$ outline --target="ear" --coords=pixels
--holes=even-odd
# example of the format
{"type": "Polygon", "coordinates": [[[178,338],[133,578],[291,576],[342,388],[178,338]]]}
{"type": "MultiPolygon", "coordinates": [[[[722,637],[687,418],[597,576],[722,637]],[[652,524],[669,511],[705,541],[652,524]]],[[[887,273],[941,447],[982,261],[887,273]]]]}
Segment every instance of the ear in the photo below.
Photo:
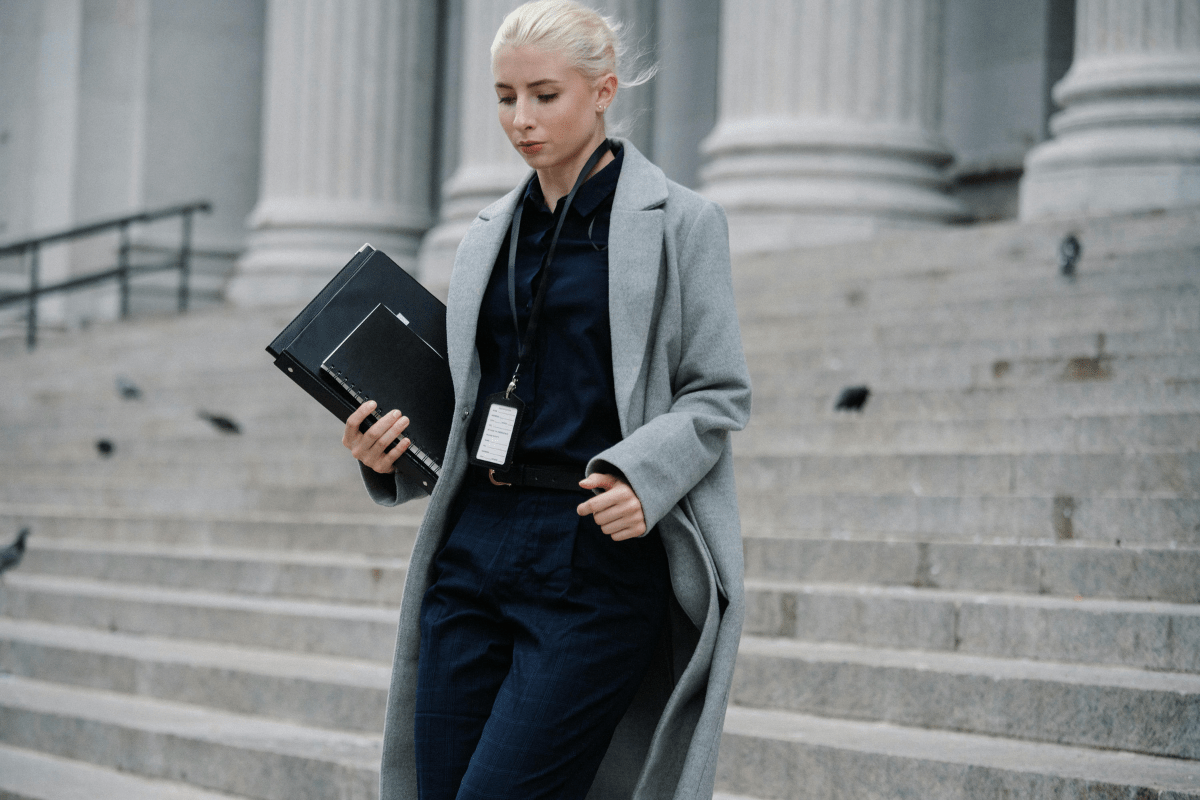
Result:
{"type": "Polygon", "coordinates": [[[617,77],[614,73],[609,72],[599,78],[596,85],[597,97],[597,103],[607,109],[612,103],[615,98],[617,91],[619,82],[617,77]]]}

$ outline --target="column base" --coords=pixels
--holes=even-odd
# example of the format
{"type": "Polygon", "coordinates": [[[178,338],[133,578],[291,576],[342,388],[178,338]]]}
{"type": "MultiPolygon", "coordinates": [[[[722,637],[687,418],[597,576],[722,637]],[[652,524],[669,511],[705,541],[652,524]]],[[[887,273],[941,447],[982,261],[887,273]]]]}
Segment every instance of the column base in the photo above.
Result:
{"type": "Polygon", "coordinates": [[[282,230],[257,230],[251,237],[249,249],[238,262],[237,272],[225,291],[226,299],[236,305],[245,307],[278,306],[302,307],[325,286],[365,242],[380,250],[408,272],[415,274],[418,237],[366,229],[282,230]]]}
{"type": "Polygon", "coordinates": [[[530,169],[523,164],[502,164],[463,165],[444,187],[445,199],[441,220],[425,237],[421,244],[418,259],[420,281],[435,295],[446,297],[456,252],[459,244],[479,212],[506,194],[529,177],[530,169]]]}
{"type": "Polygon", "coordinates": [[[423,285],[439,298],[446,299],[456,252],[474,217],[468,219],[446,220],[428,233],[422,242],[417,257],[417,273],[423,285]]]}
{"type": "Polygon", "coordinates": [[[1146,129],[1127,128],[1122,130],[1092,130],[1066,135],[1035,148],[1027,157],[1025,174],[1020,187],[1020,219],[1027,220],[1057,216],[1140,212],[1200,205],[1200,128],[1146,129]]]}
{"type": "Polygon", "coordinates": [[[898,218],[890,219],[873,215],[821,214],[810,211],[774,212],[733,210],[726,212],[729,224],[731,254],[737,255],[779,252],[803,248],[867,240],[886,234],[906,231],[939,229],[947,227],[945,222],[898,218]]]}
{"type": "Polygon", "coordinates": [[[703,145],[711,160],[702,173],[704,195],[724,206],[730,221],[731,249],[737,253],[772,251],[870,238],[883,231],[930,228],[971,219],[968,209],[947,193],[948,179],[945,169],[952,157],[942,143],[918,130],[882,125],[871,126],[837,122],[805,123],[776,120],[746,120],[722,124],[703,145]]]}

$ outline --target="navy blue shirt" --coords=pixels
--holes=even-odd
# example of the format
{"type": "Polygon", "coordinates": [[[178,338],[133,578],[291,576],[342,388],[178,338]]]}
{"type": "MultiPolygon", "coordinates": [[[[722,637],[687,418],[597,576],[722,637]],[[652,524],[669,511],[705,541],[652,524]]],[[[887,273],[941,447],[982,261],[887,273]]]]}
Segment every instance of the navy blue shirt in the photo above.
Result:
{"type": "MultiPolygon", "coordinates": [[[[581,465],[622,439],[614,392],[608,298],[608,239],[611,210],[624,152],[614,149],[615,159],[580,187],[567,213],[549,272],[550,281],[531,351],[525,357],[516,393],[526,406],[514,461],[523,464],[581,465]]],[[[506,389],[517,361],[519,335],[514,327],[507,286],[509,238],[505,237],[482,300],[476,342],[481,364],[481,380],[469,440],[473,442],[474,428],[486,415],[486,398],[506,389]]],[[[536,174],[526,188],[516,256],[516,305],[522,335],[526,329],[535,290],[543,276],[540,269],[553,233],[555,216],[546,205],[536,174]]]]}

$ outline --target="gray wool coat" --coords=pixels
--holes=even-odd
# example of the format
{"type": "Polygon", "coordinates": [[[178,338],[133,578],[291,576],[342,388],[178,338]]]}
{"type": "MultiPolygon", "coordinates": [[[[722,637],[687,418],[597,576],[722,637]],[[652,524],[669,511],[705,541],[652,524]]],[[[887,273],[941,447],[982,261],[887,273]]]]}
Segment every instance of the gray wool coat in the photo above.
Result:
{"type": "MultiPolygon", "coordinates": [[[[708,800],[712,794],[718,749],[744,613],[742,553],[729,433],[745,426],[750,412],[750,386],[733,299],[726,220],[720,207],[670,180],[626,141],[625,156],[612,207],[609,241],[609,298],[615,392],[624,440],[598,455],[587,465],[587,473],[620,470],[641,500],[648,526],[655,526],[667,552],[674,595],[670,622],[651,670],[616,733],[588,798],[652,800],[708,800]]],[[[458,248],[448,294],[448,358],[455,390],[456,413],[441,477],[431,498],[411,556],[403,597],[386,718],[380,800],[416,800],[413,718],[419,642],[419,607],[431,579],[431,563],[445,536],[447,508],[461,485],[468,465],[465,437],[481,374],[474,341],[482,296],[524,185],[481,211],[458,248]]],[[[402,476],[382,475],[362,469],[368,492],[378,504],[393,505],[423,494],[417,484],[402,476]]]]}

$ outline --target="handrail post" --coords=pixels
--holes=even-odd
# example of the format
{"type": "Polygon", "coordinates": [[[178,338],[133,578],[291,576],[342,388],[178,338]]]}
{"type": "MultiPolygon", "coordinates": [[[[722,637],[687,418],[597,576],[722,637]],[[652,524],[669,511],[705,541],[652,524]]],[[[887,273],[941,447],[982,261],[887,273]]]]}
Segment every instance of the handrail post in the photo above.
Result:
{"type": "Polygon", "coordinates": [[[33,350],[36,345],[36,341],[39,277],[39,245],[35,242],[30,249],[30,281],[29,304],[27,316],[27,333],[26,342],[28,350],[33,350]]]}
{"type": "Polygon", "coordinates": [[[130,271],[129,258],[130,248],[128,222],[122,222],[119,226],[120,243],[118,253],[118,275],[120,299],[120,316],[123,320],[130,315],[130,271]]]}
{"type": "Polygon", "coordinates": [[[178,310],[181,314],[187,311],[189,300],[189,284],[192,231],[193,209],[188,207],[182,214],[181,227],[181,243],[179,259],[180,281],[178,293],[178,310]]]}

